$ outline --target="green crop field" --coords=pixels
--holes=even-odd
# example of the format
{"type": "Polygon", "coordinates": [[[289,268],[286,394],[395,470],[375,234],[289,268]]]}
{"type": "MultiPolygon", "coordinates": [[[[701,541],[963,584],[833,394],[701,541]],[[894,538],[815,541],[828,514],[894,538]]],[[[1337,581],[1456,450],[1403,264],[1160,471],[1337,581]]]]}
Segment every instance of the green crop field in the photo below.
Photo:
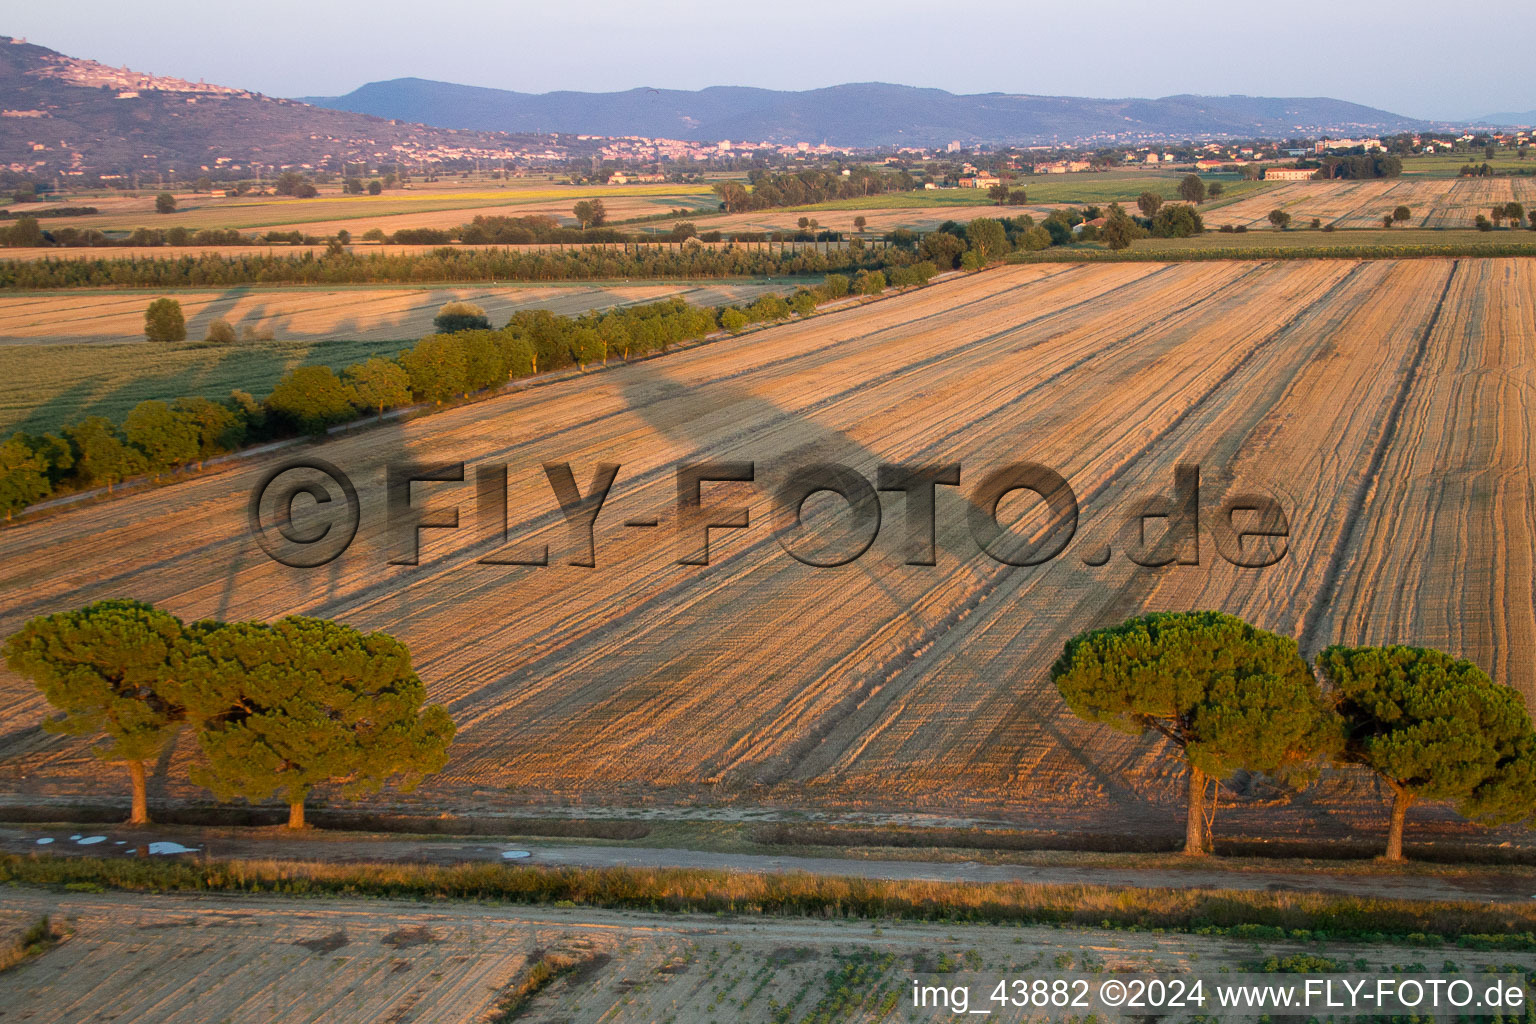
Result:
{"type": "Polygon", "coordinates": [[[1536,173],[1536,158],[1521,159],[1515,151],[1504,149],[1496,150],[1494,158],[1487,160],[1482,149],[1474,149],[1463,152],[1441,153],[1403,157],[1403,176],[1434,177],[1457,177],[1461,167],[1468,164],[1479,166],[1486,162],[1499,174],[1520,173],[1536,173]]]}
{"type": "MultiPolygon", "coordinates": [[[[1536,256],[1536,233],[1524,230],[1506,230],[1485,233],[1471,229],[1348,229],[1329,232],[1295,228],[1285,231],[1266,230],[1261,232],[1227,233],[1211,231],[1193,238],[1151,238],[1135,242],[1133,248],[1140,250],[1171,251],[1198,249],[1251,249],[1255,248],[1326,249],[1374,246],[1398,248],[1417,246],[1470,246],[1500,244],[1529,244],[1536,256]]],[[[1089,248],[1091,242],[1076,247],[1089,248]]]]}
{"type": "Polygon", "coordinates": [[[161,291],[121,290],[69,294],[14,293],[0,303],[0,340],[6,372],[0,384],[0,438],[16,430],[42,433],[95,414],[120,422],[139,401],[194,396],[222,399],[236,388],[263,397],[287,371],[299,365],[322,364],[337,370],[376,355],[393,356],[432,330],[431,318],[444,302],[458,297],[481,304],[498,326],[516,309],[543,308],[567,315],[677,295],[704,307],[747,302],[766,292],[788,294],[797,281],[763,278],[749,281],[532,286],[489,289],[425,289],[402,287],[239,289],[220,298],[220,293],[177,292],[188,315],[188,338],[201,338],[213,314],[276,332],[276,339],[214,346],[198,341],[168,344],[127,339],[142,337],[143,309],[161,291]],[[54,320],[74,327],[72,335],[50,332],[54,320]]]}
{"type": "MultiPolygon", "coordinates": [[[[1030,204],[1105,204],[1111,202],[1131,203],[1144,191],[1156,192],[1165,199],[1177,199],[1182,173],[1113,171],[1104,173],[1024,176],[1009,182],[1011,188],[1024,188],[1030,204]]],[[[937,206],[982,207],[994,205],[985,189],[940,189],[889,193],[787,208],[786,212],[928,208],[937,206]]],[[[1215,207],[1274,186],[1260,181],[1246,181],[1235,175],[1201,175],[1206,184],[1221,181],[1225,193],[1215,207]]]]}
{"type": "Polygon", "coordinates": [[[120,422],[140,401],[188,396],[223,398],[236,388],[264,396],[287,370],[300,365],[323,364],[337,370],[375,355],[392,356],[405,346],[399,341],[273,341],[217,347],[197,343],[167,344],[148,343],[12,346],[4,348],[8,372],[0,386],[0,434],[18,430],[45,432],[94,414],[120,422]]]}

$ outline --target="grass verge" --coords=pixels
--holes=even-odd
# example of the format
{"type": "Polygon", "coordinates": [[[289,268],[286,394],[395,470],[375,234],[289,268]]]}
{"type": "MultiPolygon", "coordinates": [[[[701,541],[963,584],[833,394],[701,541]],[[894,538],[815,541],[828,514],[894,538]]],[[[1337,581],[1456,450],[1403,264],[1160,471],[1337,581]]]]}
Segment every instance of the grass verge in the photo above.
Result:
{"type": "Polygon", "coordinates": [[[64,934],[53,926],[48,916],[44,915],[35,921],[17,936],[0,949],[0,973],[9,970],[34,957],[42,955],[62,941],[64,934]]]}
{"type": "Polygon", "coordinates": [[[0,855],[0,883],[153,892],[243,892],[287,895],[467,900],[660,912],[793,916],[832,919],[897,919],[1028,925],[1073,925],[1133,930],[1168,930],[1256,939],[1394,941],[1426,946],[1452,944],[1481,949],[1536,950],[1536,906],[1445,901],[1386,900],[1326,894],[1206,889],[1124,889],[1106,886],[898,881],[795,874],[761,874],[685,869],[511,867],[497,864],[432,865],[282,861],[154,861],[0,855]]]}

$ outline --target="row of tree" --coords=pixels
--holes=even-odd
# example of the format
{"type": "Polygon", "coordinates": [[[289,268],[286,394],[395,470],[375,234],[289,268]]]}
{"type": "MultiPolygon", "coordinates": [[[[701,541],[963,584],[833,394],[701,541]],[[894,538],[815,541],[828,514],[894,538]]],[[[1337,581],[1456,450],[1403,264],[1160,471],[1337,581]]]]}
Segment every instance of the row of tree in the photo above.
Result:
{"type": "Polygon", "coordinates": [[[189,625],[152,605],[130,600],[110,600],[31,620],[4,645],[8,667],[32,681],[58,714],[43,724],[48,732],[96,738],[93,752],[100,760],[127,766],[132,785],[131,824],[148,823],[147,764],[161,757],[182,729],[193,730],[197,751],[189,778],[221,799],[265,800],[277,796],[289,806],[289,828],[303,828],[305,801],[316,786],[336,785],[347,798],[373,792],[393,781],[408,790],[444,766],[455,728],[444,707],[425,704],[426,693],[404,644],[383,633],[364,633],[335,621],[291,616],[276,623],[200,621],[189,625]]]}
{"type": "Polygon", "coordinates": [[[1127,213],[1117,202],[1104,211],[1097,206],[1055,210],[1038,222],[1029,213],[1009,218],[977,218],[965,224],[949,221],[923,236],[902,229],[888,236],[898,250],[907,249],[942,270],[955,269],[976,270],[1013,252],[1031,252],[1081,241],[1101,240],[1112,249],[1126,248],[1134,239],[1148,237],[1187,237],[1204,231],[1203,222],[1192,204],[1163,204],[1160,197],[1151,196],[1157,201],[1150,214],[1139,218],[1127,213]]]}
{"type": "Polygon", "coordinates": [[[557,281],[677,277],[706,278],[821,275],[884,268],[894,257],[878,247],[855,244],[822,250],[742,244],[714,247],[692,244],[662,246],[638,244],[624,249],[593,246],[530,252],[499,249],[442,248],[426,254],[371,253],[362,255],[340,250],[327,254],[199,254],[168,258],[107,258],[0,261],[0,288],[35,289],[82,287],[222,287],[241,284],[335,284],[528,281],[557,281]]]}
{"type": "Polygon", "coordinates": [[[1536,732],[1519,692],[1492,680],[1473,663],[1429,648],[1330,646],[1317,658],[1324,688],[1292,639],[1259,629],[1235,617],[1213,612],[1152,614],[1072,638],[1050,673],[1067,705],[1079,716],[1134,734],[1157,733],[1175,746],[1188,767],[1187,855],[1209,853],[1211,794],[1220,781],[1241,771],[1263,773],[1293,784],[1306,783],[1326,763],[1361,766],[1377,774],[1393,792],[1385,858],[1401,860],[1406,812],[1419,800],[1452,801],[1464,816],[1489,825],[1528,820],[1536,810],[1536,732]]]}
{"type": "Polygon", "coordinates": [[[1477,230],[1488,231],[1501,229],[1505,220],[1509,221],[1509,227],[1518,229],[1523,226],[1529,226],[1532,230],[1536,230],[1536,211],[1530,217],[1528,225],[1525,224],[1526,212],[1522,203],[1511,201],[1506,203],[1493,205],[1488,215],[1479,214],[1474,221],[1477,230]]]}
{"type": "Polygon", "coordinates": [[[750,172],[748,185],[733,181],[715,183],[714,190],[721,200],[721,208],[729,213],[806,205],[912,189],[917,184],[907,172],[885,173],[863,166],[854,166],[842,171],[830,169],[809,169],[778,173],[759,168],[750,172]]]}

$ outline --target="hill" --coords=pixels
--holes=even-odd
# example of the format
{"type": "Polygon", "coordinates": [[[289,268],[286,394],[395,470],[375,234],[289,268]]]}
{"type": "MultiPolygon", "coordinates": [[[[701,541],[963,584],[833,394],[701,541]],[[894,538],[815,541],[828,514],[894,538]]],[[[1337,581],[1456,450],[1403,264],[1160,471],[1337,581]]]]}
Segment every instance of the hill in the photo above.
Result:
{"type": "Polygon", "coordinates": [[[1536,125],[1536,110],[1528,110],[1521,112],[1505,112],[1489,114],[1478,119],[1478,123],[1497,126],[1529,126],[1536,125]]]}
{"type": "Polygon", "coordinates": [[[308,164],[318,167],[351,160],[402,162],[500,156],[532,143],[496,133],[462,131],[405,124],[365,114],[321,108],[228,87],[142,73],[66,56],[44,47],[0,35],[0,167],[21,174],[77,177],[103,173],[154,179],[174,175],[187,180],[203,173],[308,164]]]}
{"type": "Polygon", "coordinates": [[[532,94],[409,78],[370,83],[342,97],[304,97],[304,102],[325,107],[455,128],[515,132],[566,132],[616,136],[631,135],[697,140],[824,141],[835,146],[935,146],[949,142],[1042,144],[1095,141],[1123,143],[1141,139],[1240,137],[1398,131],[1425,127],[1425,122],[1337,99],[1178,95],[1156,99],[1103,99],[994,93],[959,95],[940,90],[879,83],[850,84],[797,92],[729,86],[687,91],[640,88],[614,93],[559,92],[532,94]]]}

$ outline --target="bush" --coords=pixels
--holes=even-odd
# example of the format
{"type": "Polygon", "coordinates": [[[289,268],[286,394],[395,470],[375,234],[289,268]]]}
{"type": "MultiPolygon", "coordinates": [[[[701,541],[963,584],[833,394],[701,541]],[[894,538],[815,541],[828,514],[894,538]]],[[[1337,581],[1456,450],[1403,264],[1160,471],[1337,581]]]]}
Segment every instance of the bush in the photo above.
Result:
{"type": "Polygon", "coordinates": [[[145,338],[152,342],[180,342],[186,339],[185,319],[179,301],[168,298],[162,298],[152,301],[145,314],[145,338]]]}
{"type": "Polygon", "coordinates": [[[786,319],[790,316],[790,306],[783,298],[777,295],[768,294],[759,297],[750,307],[750,316],[757,321],[774,321],[786,319]]]}
{"type": "Polygon", "coordinates": [[[1204,229],[1203,222],[1195,208],[1188,204],[1170,204],[1162,207],[1152,221],[1151,233],[1157,237],[1170,238],[1181,238],[1190,237],[1202,233],[1204,229]]]}
{"type": "Polygon", "coordinates": [[[174,212],[177,207],[177,200],[170,192],[161,192],[156,196],[155,203],[155,209],[158,214],[168,214],[174,212]]]}
{"type": "Polygon", "coordinates": [[[445,304],[434,318],[434,325],[438,333],[443,334],[475,330],[488,330],[492,327],[483,308],[470,302],[452,301],[445,304]]]}
{"type": "Polygon", "coordinates": [[[373,357],[362,363],[352,365],[344,371],[344,381],[353,391],[354,399],[359,409],[374,411],[381,415],[385,409],[404,405],[410,402],[412,396],[410,377],[397,362],[377,357],[373,357]]]}
{"type": "Polygon", "coordinates": [[[822,288],[828,299],[835,300],[846,296],[850,289],[850,280],[846,275],[838,274],[830,274],[825,277],[822,288]]]}
{"type": "Polygon", "coordinates": [[[343,383],[328,366],[300,366],[285,375],[267,398],[265,404],[270,414],[291,429],[303,433],[321,433],[329,426],[353,419],[358,399],[352,388],[343,383]]]}
{"type": "Polygon", "coordinates": [[[460,340],[452,335],[435,335],[422,338],[412,349],[400,355],[399,362],[409,376],[413,395],[418,400],[438,403],[468,390],[465,354],[460,340]]]}
{"type": "Polygon", "coordinates": [[[237,339],[236,332],[232,325],[224,318],[216,318],[209,323],[206,331],[204,340],[209,343],[218,344],[233,344],[237,339]]]}
{"type": "Polygon", "coordinates": [[[748,316],[740,309],[733,307],[729,307],[722,312],[720,316],[721,327],[733,334],[739,334],[745,329],[749,322],[748,316]]]}
{"type": "Polygon", "coordinates": [[[887,283],[884,273],[880,271],[865,272],[861,271],[854,282],[859,293],[865,295],[879,295],[886,289],[887,283]]]}

